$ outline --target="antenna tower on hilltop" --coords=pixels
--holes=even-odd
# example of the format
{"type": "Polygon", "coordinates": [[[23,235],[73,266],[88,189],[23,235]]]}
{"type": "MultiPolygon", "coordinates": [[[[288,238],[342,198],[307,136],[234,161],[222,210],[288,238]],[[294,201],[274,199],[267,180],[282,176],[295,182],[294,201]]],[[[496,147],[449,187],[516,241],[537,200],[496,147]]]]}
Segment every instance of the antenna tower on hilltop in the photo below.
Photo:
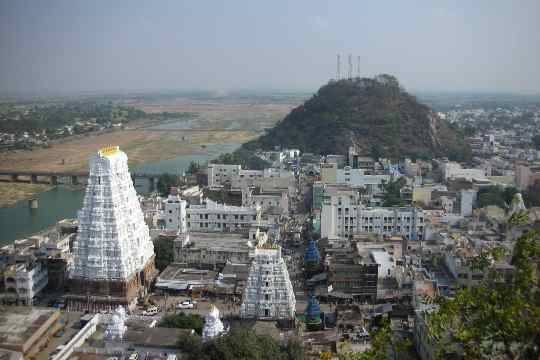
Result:
{"type": "Polygon", "coordinates": [[[341,69],[341,63],[340,54],[337,54],[337,69],[336,80],[340,80],[340,79],[341,73],[340,75],[341,69]]]}
{"type": "Polygon", "coordinates": [[[360,77],[360,56],[357,56],[357,75],[359,79],[360,77]]]}
{"type": "Polygon", "coordinates": [[[352,74],[353,70],[352,63],[352,56],[350,53],[348,56],[348,79],[352,79],[352,74]]]}

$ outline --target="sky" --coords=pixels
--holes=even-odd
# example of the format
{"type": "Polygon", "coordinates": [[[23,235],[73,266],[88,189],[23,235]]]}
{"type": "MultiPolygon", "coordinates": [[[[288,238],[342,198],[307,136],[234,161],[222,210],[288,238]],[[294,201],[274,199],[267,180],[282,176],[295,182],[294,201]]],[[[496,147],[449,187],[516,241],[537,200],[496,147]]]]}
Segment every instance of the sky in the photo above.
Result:
{"type": "Polygon", "coordinates": [[[336,55],[341,53],[343,73],[347,68],[347,56],[352,53],[355,73],[357,59],[360,55],[360,73],[362,77],[385,73],[395,75],[406,89],[418,91],[472,91],[540,93],[540,0],[425,0],[367,0],[335,1],[299,0],[163,1],[39,0],[16,1],[0,0],[0,93],[72,93],[86,91],[173,90],[233,90],[237,89],[314,90],[336,76],[336,55]]]}

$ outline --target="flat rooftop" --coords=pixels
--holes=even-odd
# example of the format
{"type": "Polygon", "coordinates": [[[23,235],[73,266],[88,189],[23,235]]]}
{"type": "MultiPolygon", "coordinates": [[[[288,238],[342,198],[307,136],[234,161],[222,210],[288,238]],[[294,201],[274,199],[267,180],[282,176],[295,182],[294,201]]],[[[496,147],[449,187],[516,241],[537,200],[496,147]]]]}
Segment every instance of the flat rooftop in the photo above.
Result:
{"type": "Polygon", "coordinates": [[[189,233],[189,239],[190,241],[188,247],[195,249],[206,249],[214,251],[249,251],[250,247],[248,245],[249,240],[244,234],[226,233],[204,233],[189,233]]]}
{"type": "Polygon", "coordinates": [[[23,345],[35,332],[39,330],[42,325],[54,315],[60,312],[56,309],[28,307],[12,307],[14,306],[4,307],[0,307],[0,347],[3,345],[23,345]]]}

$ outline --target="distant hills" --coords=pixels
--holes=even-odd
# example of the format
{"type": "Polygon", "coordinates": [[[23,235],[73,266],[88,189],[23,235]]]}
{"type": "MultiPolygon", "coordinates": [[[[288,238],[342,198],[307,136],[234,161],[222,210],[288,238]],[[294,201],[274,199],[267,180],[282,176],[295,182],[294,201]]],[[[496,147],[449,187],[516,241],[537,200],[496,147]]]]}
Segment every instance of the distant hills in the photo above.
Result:
{"type": "Polygon", "coordinates": [[[459,133],[427,106],[418,102],[416,98],[405,91],[394,76],[387,75],[379,75],[374,78],[357,78],[330,82],[319,89],[317,93],[304,103],[291,111],[283,120],[261,137],[243,145],[243,150],[272,149],[277,146],[300,149],[305,152],[311,152],[319,154],[346,154],[350,145],[354,145],[367,155],[397,159],[406,156],[414,158],[430,158],[438,156],[445,156],[457,160],[466,160],[470,158],[470,150],[459,133]]]}

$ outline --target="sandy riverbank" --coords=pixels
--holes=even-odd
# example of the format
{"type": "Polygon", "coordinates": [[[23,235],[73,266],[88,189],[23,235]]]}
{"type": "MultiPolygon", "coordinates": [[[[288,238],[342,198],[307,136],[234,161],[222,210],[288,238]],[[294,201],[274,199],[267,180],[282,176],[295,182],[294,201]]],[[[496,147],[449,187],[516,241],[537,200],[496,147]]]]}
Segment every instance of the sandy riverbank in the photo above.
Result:
{"type": "Polygon", "coordinates": [[[135,165],[143,163],[169,159],[182,155],[204,154],[206,151],[204,147],[210,145],[236,142],[243,143],[257,136],[257,133],[249,131],[180,131],[121,130],[113,132],[98,134],[76,139],[53,145],[49,148],[44,149],[12,151],[0,154],[0,170],[25,171],[51,171],[58,172],[83,170],[87,169],[89,156],[102,147],[112,145],[119,145],[122,150],[126,152],[129,158],[130,165],[135,165]]]}
{"type": "Polygon", "coordinates": [[[45,184],[13,183],[8,183],[0,182],[0,207],[7,207],[15,205],[19,201],[31,198],[38,193],[50,190],[53,186],[45,184]]]}

